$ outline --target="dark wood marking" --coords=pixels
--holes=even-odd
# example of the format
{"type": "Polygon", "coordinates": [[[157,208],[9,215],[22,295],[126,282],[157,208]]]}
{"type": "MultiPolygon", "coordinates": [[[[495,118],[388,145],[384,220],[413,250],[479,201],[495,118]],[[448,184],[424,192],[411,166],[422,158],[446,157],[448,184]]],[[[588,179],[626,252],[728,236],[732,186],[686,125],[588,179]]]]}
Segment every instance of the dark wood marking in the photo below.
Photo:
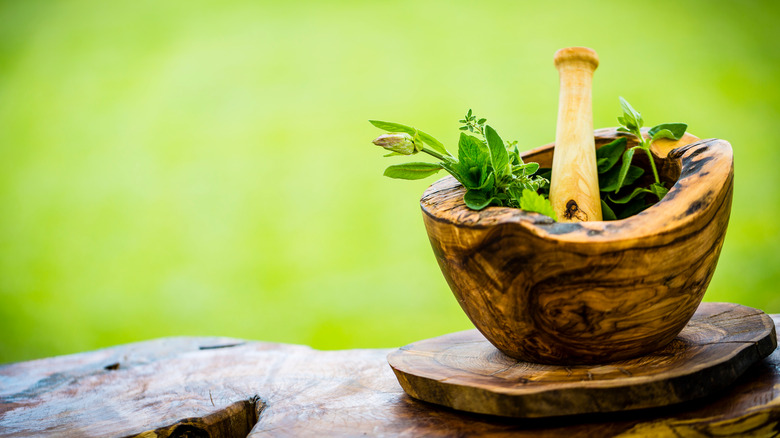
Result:
{"type": "Polygon", "coordinates": [[[569,220],[576,219],[580,221],[587,221],[588,217],[587,213],[579,209],[579,207],[575,200],[571,199],[566,203],[566,210],[564,214],[565,219],[569,220]]]}
{"type": "MultiPolygon", "coordinates": [[[[667,157],[653,156],[661,178],[671,189],[662,201],[639,214],[621,221],[564,223],[540,223],[538,214],[510,208],[490,207],[478,212],[469,209],[462,203],[463,187],[450,177],[435,182],[420,199],[424,220],[436,259],[458,302],[481,333],[505,354],[518,359],[541,363],[594,363],[635,357],[663,347],[679,333],[693,314],[709,284],[722,247],[730,213],[733,185],[733,162],[731,146],[723,140],[696,141],[696,137],[688,136],[661,146],[667,157]]],[[[523,153],[523,160],[539,162],[542,167],[550,167],[554,150],[552,144],[523,153]]],[[[597,130],[595,140],[598,148],[619,137],[615,129],[597,130]]],[[[633,147],[637,140],[629,138],[625,147],[633,147]]]]}
{"type": "Polygon", "coordinates": [[[760,310],[727,303],[704,303],[679,335],[663,349],[639,358],[588,366],[551,366],[518,361],[501,354],[476,330],[451,334],[418,342],[390,354],[388,360],[405,392],[418,399],[476,413],[526,418],[621,411],[671,405],[714,394],[732,383],[751,365],[769,355],[777,346],[774,321],[760,310]]]}
{"type": "Polygon", "coordinates": [[[554,235],[559,235],[582,231],[583,227],[579,223],[575,222],[568,223],[564,222],[557,222],[553,223],[550,223],[547,229],[547,233],[554,235]]]}

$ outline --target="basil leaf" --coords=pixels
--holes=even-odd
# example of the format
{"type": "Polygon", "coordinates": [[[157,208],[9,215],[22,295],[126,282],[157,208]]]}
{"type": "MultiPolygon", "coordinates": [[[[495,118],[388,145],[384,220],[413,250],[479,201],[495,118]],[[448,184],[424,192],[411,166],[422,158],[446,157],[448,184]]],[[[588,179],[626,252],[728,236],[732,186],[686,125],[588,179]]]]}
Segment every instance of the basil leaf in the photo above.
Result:
{"type": "Polygon", "coordinates": [[[655,194],[659,201],[663,199],[664,196],[668,193],[669,189],[666,189],[663,185],[663,183],[655,183],[651,184],[650,189],[649,189],[651,193],[655,194]]]}
{"type": "Polygon", "coordinates": [[[681,139],[685,133],[687,129],[687,124],[683,123],[663,123],[655,126],[649,130],[650,136],[655,140],[656,133],[666,130],[672,136],[668,137],[661,137],[677,140],[681,139]]]}
{"type": "Polygon", "coordinates": [[[643,120],[640,113],[633,108],[623,97],[619,97],[621,107],[624,113],[624,125],[630,129],[633,128],[641,128],[643,120]]]}
{"type": "Polygon", "coordinates": [[[436,173],[442,169],[442,165],[438,163],[412,162],[413,163],[408,163],[390,166],[385,170],[384,175],[391,178],[400,179],[415,180],[425,178],[436,173]]]}
{"type": "Polygon", "coordinates": [[[664,138],[677,140],[674,136],[674,135],[670,130],[666,129],[662,129],[652,134],[651,135],[651,142],[653,142],[659,139],[664,138]]]}
{"type": "Polygon", "coordinates": [[[624,219],[637,214],[642,211],[648,207],[642,197],[637,197],[625,205],[621,211],[616,213],[618,219],[624,219]]]}
{"type": "Polygon", "coordinates": [[[486,125],[484,130],[489,149],[492,166],[496,174],[497,180],[509,173],[509,157],[503,141],[494,129],[490,126],[486,125]]]}
{"type": "Polygon", "coordinates": [[[425,143],[429,145],[435,150],[448,156],[451,156],[442,143],[429,134],[418,130],[410,126],[397,123],[374,120],[368,120],[371,124],[380,129],[390,132],[404,132],[411,135],[418,134],[421,140],[425,143]]]}
{"type": "Polygon", "coordinates": [[[489,193],[479,190],[468,189],[463,198],[466,205],[471,209],[475,210],[479,210],[483,209],[489,205],[495,198],[490,196],[489,193]]]}
{"type": "Polygon", "coordinates": [[[440,163],[441,167],[449,173],[459,182],[465,187],[467,187],[468,181],[466,181],[462,173],[459,163],[444,162],[440,163]]]}
{"type": "Polygon", "coordinates": [[[475,137],[461,132],[458,145],[458,156],[459,162],[468,167],[480,166],[489,161],[489,153],[486,147],[482,141],[475,137]]]}
{"type": "Polygon", "coordinates": [[[617,204],[625,204],[633,199],[643,193],[652,193],[650,190],[639,187],[636,187],[630,194],[620,198],[615,199],[610,194],[609,199],[610,201],[617,204]]]}
{"type": "Polygon", "coordinates": [[[513,166],[512,173],[519,176],[528,176],[532,175],[538,171],[540,167],[538,163],[534,162],[529,162],[531,163],[513,166]]]}
{"type": "Polygon", "coordinates": [[[490,160],[487,148],[482,141],[475,137],[461,132],[458,145],[458,166],[464,178],[469,180],[469,184],[463,184],[468,188],[477,188],[486,178],[485,171],[490,160]]]}
{"type": "Polygon", "coordinates": [[[479,186],[474,188],[474,189],[478,190],[482,190],[492,192],[493,188],[495,184],[495,175],[491,172],[490,172],[483,182],[479,186]]]}
{"type": "MultiPolygon", "coordinates": [[[[616,192],[618,179],[621,168],[616,166],[603,174],[599,174],[599,186],[601,192],[616,192]]],[[[636,180],[644,174],[644,169],[638,166],[631,165],[628,171],[621,187],[631,186],[636,180]]]]}
{"type": "Polygon", "coordinates": [[[615,194],[621,188],[624,182],[628,172],[634,153],[635,149],[632,148],[627,150],[623,154],[623,158],[621,167],[618,175],[618,179],[616,185],[615,194]]]}
{"type": "Polygon", "coordinates": [[[606,202],[602,198],[601,202],[602,212],[602,216],[603,220],[616,220],[617,218],[614,212],[613,211],[606,202]]]}
{"type": "Polygon", "coordinates": [[[624,137],[621,137],[597,149],[596,153],[597,161],[598,173],[602,173],[605,172],[614,166],[620,158],[625,149],[628,140],[624,137]]]}

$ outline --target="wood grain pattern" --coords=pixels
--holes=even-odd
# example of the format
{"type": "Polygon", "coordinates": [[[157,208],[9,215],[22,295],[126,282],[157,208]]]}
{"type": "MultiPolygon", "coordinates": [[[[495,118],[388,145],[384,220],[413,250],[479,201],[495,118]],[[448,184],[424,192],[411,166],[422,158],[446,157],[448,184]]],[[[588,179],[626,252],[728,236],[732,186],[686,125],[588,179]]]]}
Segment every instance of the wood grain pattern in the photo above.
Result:
{"type": "Polygon", "coordinates": [[[555,142],[556,153],[552,165],[552,171],[549,200],[560,222],[601,221],[602,216],[593,130],[592,101],[592,85],[593,75],[599,62],[596,52],[591,49],[583,47],[569,47],[557,51],[554,57],[554,64],[559,73],[560,80],[559,103],[555,142]]]}
{"type": "MultiPolygon", "coordinates": [[[[699,305],[715,269],[725,235],[730,213],[733,185],[733,160],[731,146],[725,140],[709,139],[676,148],[665,158],[655,158],[662,179],[674,184],[664,199],[640,214],[623,220],[570,223],[556,223],[542,215],[504,207],[489,207],[480,211],[469,210],[462,202],[463,188],[450,176],[436,182],[424,194],[421,200],[424,220],[435,255],[445,277],[462,308],[485,337],[507,355],[524,361],[554,364],[595,363],[639,356],[665,346],[680,332],[699,305]]],[[[553,152],[552,144],[524,153],[524,159],[549,167],[553,152]]],[[[597,148],[623,135],[612,129],[595,131],[597,148]]],[[[628,136],[627,148],[636,145],[635,138],[628,136]]]]}
{"type": "MultiPolygon", "coordinates": [[[[0,366],[0,437],[117,437],[132,436],[174,426],[172,436],[225,438],[243,436],[246,425],[230,431],[202,429],[197,425],[177,430],[178,422],[196,424],[199,419],[240,423],[249,416],[256,421],[248,435],[255,438],[277,436],[370,436],[439,437],[466,436],[575,438],[580,437],[768,437],[780,434],[780,350],[750,369],[721,396],[671,407],[621,413],[541,419],[511,419],[463,413],[412,399],[403,392],[384,357],[390,350],[317,351],[301,346],[212,338],[177,338],[149,341],[85,353],[0,366]],[[240,412],[230,411],[229,406],[245,406],[240,412]],[[258,415],[246,411],[256,407],[258,415]]],[[[780,323],[780,316],[773,315],[776,324],[780,323]]]]}
{"type": "Polygon", "coordinates": [[[767,356],[777,347],[774,324],[771,318],[759,310],[728,303],[704,303],[681,333],[665,347],[643,357],[600,365],[564,366],[534,364],[515,360],[501,353],[476,330],[454,333],[408,345],[390,354],[388,360],[404,390],[417,399],[475,413],[527,418],[622,411],[670,405],[714,394],[731,384],[750,366],[767,356]]]}

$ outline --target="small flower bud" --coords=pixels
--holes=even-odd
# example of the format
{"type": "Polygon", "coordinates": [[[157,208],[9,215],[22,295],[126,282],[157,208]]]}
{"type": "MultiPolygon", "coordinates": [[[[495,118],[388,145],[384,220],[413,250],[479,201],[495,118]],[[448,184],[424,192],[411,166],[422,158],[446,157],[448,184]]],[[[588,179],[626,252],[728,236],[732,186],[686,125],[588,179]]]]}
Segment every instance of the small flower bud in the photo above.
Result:
{"type": "Polygon", "coordinates": [[[376,145],[391,151],[406,155],[411,155],[416,153],[422,149],[420,145],[416,145],[413,137],[406,133],[388,133],[378,137],[372,142],[376,145]]]}

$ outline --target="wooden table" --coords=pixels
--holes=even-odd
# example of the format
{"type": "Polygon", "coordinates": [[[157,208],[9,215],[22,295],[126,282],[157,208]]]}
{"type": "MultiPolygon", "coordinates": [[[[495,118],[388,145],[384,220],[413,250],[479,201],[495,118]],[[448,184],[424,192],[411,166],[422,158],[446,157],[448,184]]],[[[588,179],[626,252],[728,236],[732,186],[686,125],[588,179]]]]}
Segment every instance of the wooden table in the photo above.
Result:
{"type": "MultiPolygon", "coordinates": [[[[319,351],[303,346],[220,338],[166,338],[83,353],[0,366],[0,436],[74,436],[213,437],[254,436],[461,436],[483,434],[494,436],[549,437],[659,436],[682,437],[717,436],[780,436],[780,350],[749,369],[739,381],[720,397],[646,411],[534,420],[518,420],[466,414],[414,400],[403,392],[385,359],[391,349],[319,351]]],[[[776,325],[780,323],[780,315],[772,315],[776,325]]]]}

